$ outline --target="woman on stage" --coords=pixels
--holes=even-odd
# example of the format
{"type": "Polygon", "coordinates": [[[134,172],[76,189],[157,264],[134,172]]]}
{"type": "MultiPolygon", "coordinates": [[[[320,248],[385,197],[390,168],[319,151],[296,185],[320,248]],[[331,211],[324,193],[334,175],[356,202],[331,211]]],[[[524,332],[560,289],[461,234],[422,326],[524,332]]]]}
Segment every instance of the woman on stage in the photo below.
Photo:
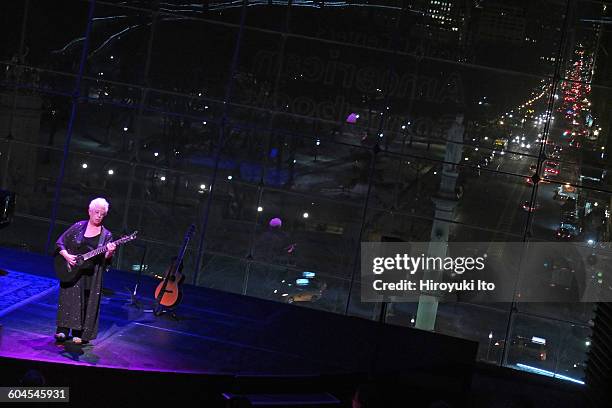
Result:
{"type": "Polygon", "coordinates": [[[56,341],[65,341],[72,329],[72,341],[76,344],[82,344],[96,338],[98,330],[99,315],[102,285],[102,276],[107,263],[113,255],[117,245],[112,242],[112,234],[101,224],[109,209],[109,203],[103,198],[95,198],[89,205],[89,220],[79,221],[66,230],[59,238],[56,243],[58,252],[71,266],[75,264],[76,255],[83,254],[103,245],[107,245],[107,252],[92,259],[92,266],[81,271],[81,275],[76,281],[68,283],[60,283],[60,287],[57,320],[56,341]]]}

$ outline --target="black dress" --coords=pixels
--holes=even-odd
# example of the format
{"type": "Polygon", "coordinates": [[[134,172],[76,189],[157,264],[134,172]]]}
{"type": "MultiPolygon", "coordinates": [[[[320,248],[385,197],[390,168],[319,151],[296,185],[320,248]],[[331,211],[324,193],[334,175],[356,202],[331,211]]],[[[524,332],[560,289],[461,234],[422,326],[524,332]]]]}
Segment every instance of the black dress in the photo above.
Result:
{"type": "MultiPolygon", "coordinates": [[[[81,278],[83,281],[82,285],[85,292],[90,292],[92,285],[94,272],[95,274],[94,266],[101,264],[101,259],[99,259],[105,255],[100,255],[93,259],[93,263],[92,267],[81,270],[81,278]]],[[[97,248],[100,238],[100,234],[92,237],[83,237],[82,247],[83,249],[80,253],[85,253],[97,248]]]]}
{"type": "MultiPolygon", "coordinates": [[[[73,335],[79,337],[84,341],[89,341],[97,337],[103,276],[107,261],[103,254],[94,259],[93,267],[85,271],[79,279],[70,283],[60,283],[59,298],[57,317],[57,329],[73,329],[73,335]]],[[[71,254],[82,254],[97,247],[101,236],[86,238],[84,236],[88,221],[79,221],[62,234],[56,243],[58,251],[66,250],[71,254]]],[[[112,240],[112,235],[106,228],[102,227],[102,245],[105,245],[112,240]]]]}

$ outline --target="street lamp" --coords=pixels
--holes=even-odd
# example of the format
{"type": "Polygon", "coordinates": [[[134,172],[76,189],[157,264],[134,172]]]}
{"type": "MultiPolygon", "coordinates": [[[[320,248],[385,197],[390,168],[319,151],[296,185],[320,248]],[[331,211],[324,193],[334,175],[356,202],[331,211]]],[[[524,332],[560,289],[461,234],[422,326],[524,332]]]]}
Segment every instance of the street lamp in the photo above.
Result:
{"type": "Polygon", "coordinates": [[[487,357],[487,361],[489,361],[489,358],[492,339],[493,338],[493,334],[491,331],[488,336],[489,341],[488,344],[487,357]]]}

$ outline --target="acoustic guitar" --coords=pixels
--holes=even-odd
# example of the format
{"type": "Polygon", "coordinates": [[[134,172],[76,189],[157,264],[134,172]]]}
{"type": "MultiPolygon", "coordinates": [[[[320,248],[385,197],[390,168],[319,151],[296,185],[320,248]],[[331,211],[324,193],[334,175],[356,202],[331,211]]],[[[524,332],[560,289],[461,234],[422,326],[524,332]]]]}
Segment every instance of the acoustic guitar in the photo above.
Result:
{"type": "MultiPolygon", "coordinates": [[[[84,269],[87,269],[92,267],[91,259],[107,252],[107,244],[83,254],[76,255],[76,264],[71,267],[63,256],[57,253],[54,258],[54,267],[56,275],[62,283],[70,283],[79,279],[84,269]]],[[[124,236],[113,242],[116,246],[121,245],[136,239],[138,231],[134,231],[132,234],[124,236]]]]}
{"type": "Polygon", "coordinates": [[[155,291],[155,295],[156,305],[154,309],[154,315],[159,316],[164,308],[172,308],[179,304],[182,299],[182,293],[180,286],[184,280],[184,275],[181,274],[183,261],[187,247],[195,231],[195,225],[192,224],[184,237],[184,241],[178,256],[173,260],[168,268],[167,268],[164,279],[158,285],[155,291]]]}

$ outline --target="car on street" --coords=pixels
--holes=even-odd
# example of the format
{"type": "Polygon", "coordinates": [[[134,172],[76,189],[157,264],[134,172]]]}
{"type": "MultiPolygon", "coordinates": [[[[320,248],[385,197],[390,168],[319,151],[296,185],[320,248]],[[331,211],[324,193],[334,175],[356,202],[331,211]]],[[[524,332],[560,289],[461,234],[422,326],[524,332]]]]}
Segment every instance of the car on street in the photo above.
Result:
{"type": "Polygon", "coordinates": [[[544,177],[555,176],[559,175],[560,171],[558,162],[551,161],[548,161],[544,162],[544,177]]]}
{"type": "Polygon", "coordinates": [[[578,191],[576,187],[569,184],[563,184],[565,185],[558,186],[554,193],[553,198],[563,200],[576,200],[578,197],[578,191]]]}
{"type": "Polygon", "coordinates": [[[548,270],[550,274],[550,279],[549,286],[561,288],[565,290],[570,290],[575,280],[576,269],[572,259],[563,257],[559,257],[550,260],[547,264],[548,270]]]}
{"type": "MultiPolygon", "coordinates": [[[[511,347],[508,354],[508,361],[514,363],[521,363],[529,365],[547,360],[547,348],[546,339],[538,336],[516,335],[511,341],[511,347]]],[[[539,332],[538,335],[542,335],[539,332]]]]}
{"type": "Polygon", "coordinates": [[[540,209],[541,206],[539,202],[532,203],[530,200],[527,200],[523,202],[521,207],[522,207],[523,210],[529,212],[533,212],[539,209],[540,209]]]}
{"type": "Polygon", "coordinates": [[[561,227],[557,229],[556,236],[558,239],[565,240],[570,240],[574,238],[575,236],[570,230],[566,228],[561,227]]]}
{"type": "Polygon", "coordinates": [[[556,238],[562,240],[572,240],[576,238],[581,232],[581,228],[575,224],[567,223],[562,222],[556,232],[556,238]]]}
{"type": "Polygon", "coordinates": [[[506,149],[508,145],[508,139],[506,138],[497,138],[499,139],[495,139],[494,144],[495,147],[498,147],[502,149],[506,149]]]}
{"type": "Polygon", "coordinates": [[[303,272],[301,276],[295,279],[283,280],[280,283],[279,287],[275,289],[274,294],[286,303],[305,302],[314,302],[320,299],[323,295],[327,288],[327,283],[316,277],[314,272],[303,272]]]}

